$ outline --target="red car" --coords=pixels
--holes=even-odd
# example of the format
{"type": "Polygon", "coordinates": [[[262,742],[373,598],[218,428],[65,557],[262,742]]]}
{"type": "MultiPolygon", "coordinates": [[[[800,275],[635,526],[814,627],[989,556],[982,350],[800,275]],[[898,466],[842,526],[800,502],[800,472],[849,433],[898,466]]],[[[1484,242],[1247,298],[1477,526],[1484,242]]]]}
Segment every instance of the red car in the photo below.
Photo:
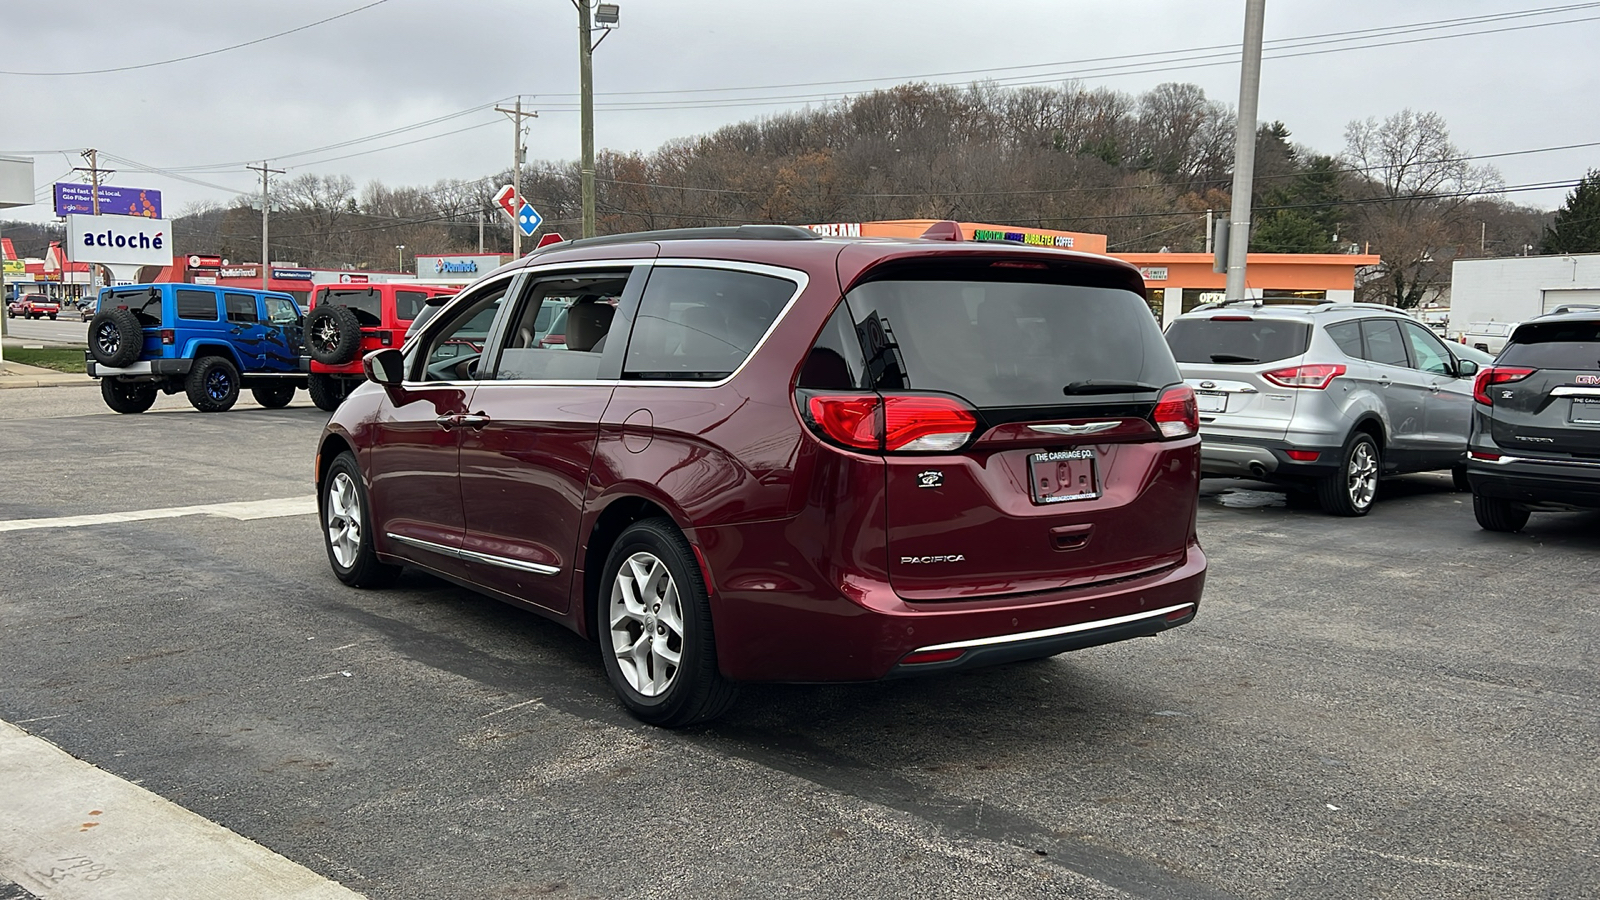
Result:
{"type": "Polygon", "coordinates": [[[47,317],[52,320],[56,319],[60,312],[60,304],[42,294],[25,294],[8,307],[8,316],[20,315],[28,319],[41,319],[47,317]]]}
{"type": "Polygon", "coordinates": [[[308,391],[317,407],[330,411],[336,409],[351,389],[362,381],[361,355],[377,349],[402,346],[412,321],[430,299],[452,296],[458,288],[400,283],[357,284],[328,284],[316,286],[310,297],[311,310],[306,319],[303,337],[311,359],[308,391]]]}
{"type": "Polygon", "coordinates": [[[1138,270],[1107,257],[1025,246],[928,239],[836,239],[785,226],[746,226],[613,236],[558,244],[494,272],[465,290],[413,333],[410,343],[366,356],[368,379],[332,417],[321,439],[315,469],[325,543],[334,575],[351,586],[383,586],[410,565],[558,620],[598,643],[606,673],[623,703],[641,720],[669,727],[704,721],[729,708],[739,681],[863,681],[943,672],[1038,657],[1164,631],[1195,617],[1207,566],[1196,536],[1200,449],[1196,404],[1148,311],[1138,270]],[[564,343],[546,347],[538,322],[552,298],[565,308],[564,343]]]}

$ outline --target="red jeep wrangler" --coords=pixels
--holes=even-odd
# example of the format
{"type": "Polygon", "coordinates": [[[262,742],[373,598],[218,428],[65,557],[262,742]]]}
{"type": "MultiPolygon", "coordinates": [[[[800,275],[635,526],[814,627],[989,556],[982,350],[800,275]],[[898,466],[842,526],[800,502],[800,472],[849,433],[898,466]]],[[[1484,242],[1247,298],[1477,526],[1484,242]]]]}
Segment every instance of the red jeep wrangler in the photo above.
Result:
{"type": "Polygon", "coordinates": [[[333,411],[364,378],[361,360],[366,353],[381,348],[402,346],[410,324],[430,298],[453,296],[458,288],[400,282],[361,285],[329,284],[316,286],[310,298],[311,308],[304,325],[305,345],[311,359],[308,389],[313,402],[322,410],[333,411]]]}

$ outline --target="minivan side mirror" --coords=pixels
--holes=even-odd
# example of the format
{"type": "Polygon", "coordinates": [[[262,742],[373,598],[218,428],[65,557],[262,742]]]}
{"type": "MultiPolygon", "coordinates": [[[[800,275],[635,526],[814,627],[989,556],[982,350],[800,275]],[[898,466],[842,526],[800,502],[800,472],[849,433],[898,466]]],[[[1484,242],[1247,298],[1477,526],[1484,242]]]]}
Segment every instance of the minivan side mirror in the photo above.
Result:
{"type": "Polygon", "coordinates": [[[368,380],[381,385],[396,386],[402,384],[404,372],[404,356],[398,348],[384,348],[367,353],[363,360],[363,371],[368,380]]]}
{"type": "Polygon", "coordinates": [[[1462,378],[1475,376],[1479,370],[1479,366],[1475,361],[1463,359],[1457,359],[1457,376],[1462,378]]]}

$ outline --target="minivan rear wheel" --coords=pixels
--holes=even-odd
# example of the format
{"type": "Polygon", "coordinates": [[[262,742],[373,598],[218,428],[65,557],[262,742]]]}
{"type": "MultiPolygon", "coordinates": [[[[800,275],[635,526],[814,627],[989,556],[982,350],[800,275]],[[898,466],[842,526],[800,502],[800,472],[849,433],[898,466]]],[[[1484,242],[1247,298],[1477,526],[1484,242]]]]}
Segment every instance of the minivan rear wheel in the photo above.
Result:
{"type": "Polygon", "coordinates": [[[707,721],[724,713],[736,699],[737,685],[723,678],[718,669],[708,595],[693,552],[683,534],[668,520],[659,518],[638,521],[623,531],[609,553],[601,583],[599,641],[607,677],[624,705],[640,720],[663,727],[679,727],[707,721]]]}
{"type": "Polygon", "coordinates": [[[1347,441],[1341,454],[1338,470],[1317,482],[1317,491],[1320,504],[1327,513],[1340,516],[1353,517],[1364,516],[1369,512],[1376,496],[1381,468],[1381,456],[1376,441],[1366,432],[1354,432],[1347,441]]]}
{"type": "Polygon", "coordinates": [[[1515,506],[1509,501],[1502,498],[1490,497],[1475,493],[1473,497],[1474,514],[1479,526],[1486,530],[1509,533],[1520,531],[1526,524],[1530,516],[1530,511],[1515,506]]]}

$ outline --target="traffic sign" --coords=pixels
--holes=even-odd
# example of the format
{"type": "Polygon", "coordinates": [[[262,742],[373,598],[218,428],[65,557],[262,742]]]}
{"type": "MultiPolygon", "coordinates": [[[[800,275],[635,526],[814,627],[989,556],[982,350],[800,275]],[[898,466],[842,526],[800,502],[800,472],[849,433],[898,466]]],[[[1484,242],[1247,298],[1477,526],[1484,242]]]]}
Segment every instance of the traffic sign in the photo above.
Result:
{"type": "Polygon", "coordinates": [[[542,222],[542,217],[531,205],[524,201],[519,210],[516,219],[517,226],[524,236],[532,236],[542,222]]]}

